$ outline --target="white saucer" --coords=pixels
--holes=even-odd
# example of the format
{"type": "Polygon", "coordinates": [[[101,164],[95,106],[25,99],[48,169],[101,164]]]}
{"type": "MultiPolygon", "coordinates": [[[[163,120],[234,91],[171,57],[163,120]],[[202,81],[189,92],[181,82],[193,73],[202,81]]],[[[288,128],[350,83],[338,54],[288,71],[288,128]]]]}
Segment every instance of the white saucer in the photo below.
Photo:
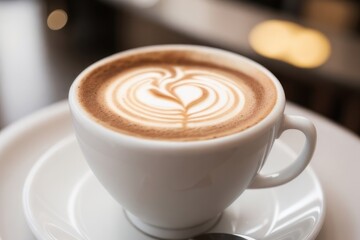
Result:
{"type": "MultiPolygon", "coordinates": [[[[127,219],[121,206],[107,193],[94,176],[83,158],[75,138],[71,136],[61,141],[48,150],[38,161],[30,172],[26,180],[23,193],[23,203],[28,224],[37,238],[46,240],[55,239],[87,240],[98,239],[134,239],[138,240],[153,239],[134,228],[127,219]]],[[[323,193],[318,181],[311,169],[307,168],[298,178],[288,184],[274,188],[258,190],[248,190],[224,212],[219,222],[210,232],[217,232],[243,234],[258,239],[284,240],[289,239],[304,240],[315,239],[322,225],[325,212],[323,193]]],[[[277,141],[270,155],[269,164],[265,165],[264,172],[272,171],[289,163],[289,159],[294,159],[294,153],[282,141],[277,141]]]]}

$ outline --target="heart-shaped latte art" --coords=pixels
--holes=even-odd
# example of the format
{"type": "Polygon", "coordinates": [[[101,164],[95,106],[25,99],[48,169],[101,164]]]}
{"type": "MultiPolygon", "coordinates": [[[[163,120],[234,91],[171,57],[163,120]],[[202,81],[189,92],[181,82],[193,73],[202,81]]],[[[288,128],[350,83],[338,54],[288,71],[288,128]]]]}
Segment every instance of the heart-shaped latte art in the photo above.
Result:
{"type": "Polygon", "coordinates": [[[143,67],[121,75],[115,76],[106,90],[105,95],[107,107],[114,113],[135,123],[142,125],[167,128],[191,128],[208,126],[231,119],[242,111],[245,103],[245,98],[241,85],[228,76],[204,69],[188,68],[185,66],[163,66],[159,67],[143,67]]]}

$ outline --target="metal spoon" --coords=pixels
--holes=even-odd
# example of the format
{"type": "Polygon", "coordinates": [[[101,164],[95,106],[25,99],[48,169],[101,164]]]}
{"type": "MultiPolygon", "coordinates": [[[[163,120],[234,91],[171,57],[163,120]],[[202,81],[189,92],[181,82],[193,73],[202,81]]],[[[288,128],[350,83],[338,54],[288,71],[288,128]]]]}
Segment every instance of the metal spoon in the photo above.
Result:
{"type": "Polygon", "coordinates": [[[188,240],[256,240],[254,239],[246,236],[234,234],[220,233],[206,233],[192,238],[188,240]]]}

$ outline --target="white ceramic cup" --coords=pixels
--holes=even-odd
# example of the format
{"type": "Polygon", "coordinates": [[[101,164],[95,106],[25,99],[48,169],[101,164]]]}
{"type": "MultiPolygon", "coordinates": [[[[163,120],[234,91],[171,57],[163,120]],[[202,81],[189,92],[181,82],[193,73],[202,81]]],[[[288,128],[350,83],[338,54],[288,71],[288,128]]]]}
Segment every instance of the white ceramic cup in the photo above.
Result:
{"type": "Polygon", "coordinates": [[[217,49],[205,47],[184,45],[167,45],[140,48],[119,53],[104,59],[92,65],[83,71],[75,80],[70,90],[69,101],[77,138],[83,153],[90,167],[98,179],[112,196],[123,206],[130,221],[138,228],[144,232],[157,237],[169,239],[178,239],[187,238],[205,231],[213,226],[224,209],[237,199],[246,188],[261,188],[277,186],[290,181],[300,174],[308,164],[313,154],[316,143],[316,131],[313,124],[304,117],[284,115],[285,99],[283,89],[276,77],[262,66],[242,56],[229,52],[217,49]],[[201,52],[210,56],[225,59],[235,67],[247,69],[247,74],[261,73],[271,79],[276,87],[277,95],[276,103],[272,110],[265,118],[255,125],[243,131],[215,139],[185,142],[180,142],[146,139],[123,134],[109,129],[99,124],[90,117],[80,105],[77,96],[77,87],[87,73],[113,60],[132,54],[155,50],[160,51],[165,49],[186,50],[201,52]],[[296,160],[286,168],[265,176],[259,173],[268,155],[275,140],[287,129],[297,129],[304,133],[306,140],[303,148],[296,160]]]}

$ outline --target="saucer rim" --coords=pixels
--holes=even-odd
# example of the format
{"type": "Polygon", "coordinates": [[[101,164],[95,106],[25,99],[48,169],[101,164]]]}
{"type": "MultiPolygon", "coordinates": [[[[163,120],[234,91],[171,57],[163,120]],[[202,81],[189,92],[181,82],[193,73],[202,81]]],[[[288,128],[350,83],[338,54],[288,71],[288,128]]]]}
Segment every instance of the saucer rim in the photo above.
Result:
{"type": "Polygon", "coordinates": [[[31,168],[28,174],[25,179],[21,195],[22,199],[22,205],[24,212],[25,217],[27,224],[35,236],[37,240],[46,240],[40,232],[42,232],[32,223],[36,220],[31,213],[30,207],[28,203],[30,202],[29,193],[31,189],[30,187],[35,176],[37,172],[49,158],[47,157],[52,155],[52,154],[68,144],[71,144],[72,141],[76,140],[75,135],[71,134],[60,139],[42,154],[31,168]]]}

